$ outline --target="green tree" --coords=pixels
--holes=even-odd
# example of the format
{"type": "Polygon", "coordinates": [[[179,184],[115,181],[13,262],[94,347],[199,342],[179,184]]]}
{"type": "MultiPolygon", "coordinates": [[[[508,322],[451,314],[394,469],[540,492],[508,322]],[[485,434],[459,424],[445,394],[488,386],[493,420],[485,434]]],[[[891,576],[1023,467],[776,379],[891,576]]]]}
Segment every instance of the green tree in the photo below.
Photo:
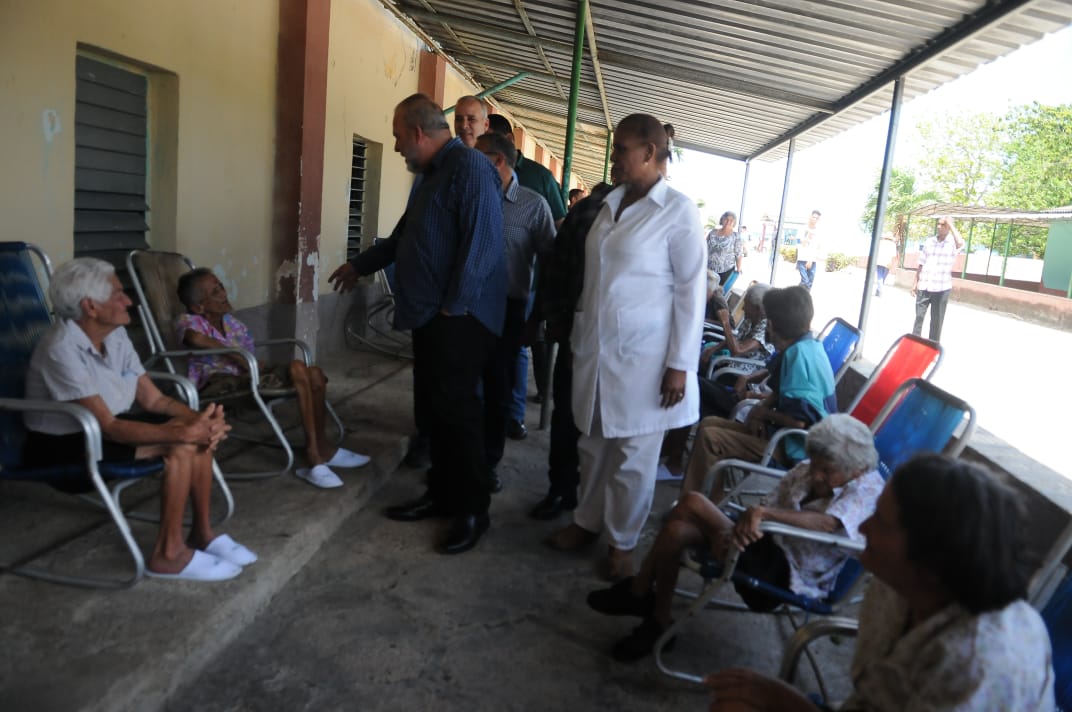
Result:
{"type": "Polygon", "coordinates": [[[920,175],[944,201],[962,205],[986,205],[988,196],[999,182],[1004,159],[1005,123],[1002,117],[984,113],[947,115],[920,122],[916,127],[923,140],[923,157],[920,167],[920,175]]]}
{"type": "MultiPolygon", "coordinates": [[[[884,219],[883,232],[892,232],[897,243],[902,244],[905,238],[909,223],[908,214],[918,206],[931,202],[935,202],[940,198],[934,190],[921,191],[917,190],[917,179],[915,173],[909,169],[892,168],[891,172],[886,209],[884,219]]],[[[877,207],[879,183],[881,176],[875,178],[875,187],[867,199],[864,212],[861,216],[861,226],[870,234],[873,230],[877,207]]]]}
{"type": "Polygon", "coordinates": [[[1072,204],[1072,105],[1046,106],[1036,103],[1013,108],[1005,117],[1006,129],[1009,141],[1005,148],[999,186],[994,195],[996,203],[1006,207],[1027,210],[1042,210],[1072,204]]]}

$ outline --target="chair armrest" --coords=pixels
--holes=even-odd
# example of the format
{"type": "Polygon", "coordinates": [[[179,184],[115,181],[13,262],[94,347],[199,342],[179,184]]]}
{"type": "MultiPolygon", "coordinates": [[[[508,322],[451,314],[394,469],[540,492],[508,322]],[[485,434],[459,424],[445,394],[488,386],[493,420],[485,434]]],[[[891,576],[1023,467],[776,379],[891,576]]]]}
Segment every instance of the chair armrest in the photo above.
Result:
{"type": "MultiPolygon", "coordinates": [[[[753,474],[780,479],[786,474],[785,470],[767,467],[752,462],[739,459],[725,459],[720,461],[705,475],[701,492],[707,492],[713,484],[713,479],[721,470],[733,468],[745,470],[747,474],[753,474]]],[[[748,475],[731,488],[722,499],[717,502],[718,506],[722,507],[733,497],[739,494],[748,475]]]]}
{"type": "Polygon", "coordinates": [[[301,351],[302,359],[307,367],[312,364],[310,352],[308,345],[303,340],[294,338],[275,338],[277,339],[257,340],[254,347],[259,348],[289,344],[301,351]]]}
{"type": "Polygon", "coordinates": [[[799,435],[807,437],[807,430],[796,428],[781,428],[775,432],[769,441],[760,462],[765,465],[772,461],[778,444],[786,437],[790,435],[799,435]]]}
{"type": "Polygon", "coordinates": [[[811,642],[817,639],[834,635],[856,635],[859,625],[857,620],[849,618],[835,616],[815,619],[799,628],[786,643],[783,649],[782,663],[779,677],[784,681],[792,683],[800,657],[811,642]]]}
{"type": "Polygon", "coordinates": [[[6,398],[0,398],[0,409],[18,412],[39,412],[62,413],[76,421],[83,433],[86,447],[87,465],[92,469],[102,458],[101,432],[99,423],[88,409],[75,403],[54,401],[6,398]]]}
{"type": "Polygon", "coordinates": [[[192,382],[186,377],[166,372],[153,371],[146,374],[153,382],[166,382],[174,385],[179,396],[193,410],[199,410],[199,398],[198,393],[192,382]]]}
{"type": "Polygon", "coordinates": [[[245,361],[254,388],[259,382],[259,368],[256,360],[250,352],[237,347],[230,347],[226,348],[198,349],[188,349],[158,352],[151,355],[145,363],[146,368],[160,360],[166,360],[170,358],[188,358],[192,356],[223,355],[233,354],[240,355],[245,361]]]}
{"type": "Polygon", "coordinates": [[[802,528],[775,522],[762,522],[759,530],[769,534],[777,534],[794,538],[832,545],[858,555],[863,551],[865,545],[862,541],[854,540],[844,536],[802,528]]]}

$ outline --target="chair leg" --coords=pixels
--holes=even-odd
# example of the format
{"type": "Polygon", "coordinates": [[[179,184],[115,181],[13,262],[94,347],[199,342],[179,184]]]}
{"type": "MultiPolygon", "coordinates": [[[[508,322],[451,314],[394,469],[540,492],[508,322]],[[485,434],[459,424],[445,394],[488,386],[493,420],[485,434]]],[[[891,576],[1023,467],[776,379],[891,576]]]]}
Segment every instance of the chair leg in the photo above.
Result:
{"type": "Polygon", "coordinates": [[[90,473],[91,480],[101,499],[102,506],[106,509],[117,529],[134,565],[134,573],[130,576],[119,580],[94,577],[76,576],[61,574],[30,566],[18,565],[7,568],[9,572],[28,578],[33,578],[50,582],[87,588],[100,588],[119,589],[132,587],[145,573],[145,563],[143,555],[132,535],[129,525],[120,508],[95,468],[90,473]]]}
{"type": "Polygon", "coordinates": [[[345,436],[345,428],[341,419],[335,410],[329,402],[325,400],[325,407],[326,411],[330,416],[335,424],[336,432],[335,444],[341,446],[342,443],[345,436]]]}
{"type": "Polygon", "coordinates": [[[239,481],[263,479],[277,476],[289,472],[294,464],[294,452],[270,406],[266,404],[257,390],[253,389],[251,394],[259,409],[265,417],[279,445],[284,450],[286,463],[284,467],[278,470],[250,472],[227,473],[226,478],[231,481],[239,481]]]}
{"type": "Polygon", "coordinates": [[[685,615],[674,621],[660,637],[655,644],[654,649],[655,662],[660,671],[668,676],[702,685],[703,677],[670,667],[663,661],[663,653],[668,643],[694,614],[705,608],[708,604],[730,580],[736,565],[739,552],[733,550],[724,563],[724,569],[720,577],[709,582],[699,594],[695,596],[685,615]]]}

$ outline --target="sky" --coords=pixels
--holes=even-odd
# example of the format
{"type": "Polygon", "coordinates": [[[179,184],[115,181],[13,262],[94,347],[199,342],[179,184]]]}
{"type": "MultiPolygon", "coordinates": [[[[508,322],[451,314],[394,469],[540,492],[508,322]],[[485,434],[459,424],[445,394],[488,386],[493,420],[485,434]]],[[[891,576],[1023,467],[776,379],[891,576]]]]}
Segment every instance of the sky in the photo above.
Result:
{"type": "MultiPolygon", "coordinates": [[[[898,167],[914,167],[920,159],[921,141],[915,124],[922,118],[943,113],[986,112],[1002,115],[1011,107],[1036,101],[1049,105],[1072,103],[1072,27],[1068,27],[981,67],[971,73],[902,105],[894,163],[898,167]]],[[[881,166],[889,118],[888,112],[815,146],[797,152],[794,157],[786,212],[786,222],[803,222],[812,209],[820,209],[830,248],[848,252],[853,247],[867,248],[868,239],[859,226],[859,218],[881,166]]],[[[744,163],[687,150],[682,158],[671,165],[670,174],[673,185],[694,199],[703,199],[702,218],[740,209],[744,163]]],[[[785,160],[770,162],[756,161],[752,164],[742,225],[757,235],[763,213],[777,219],[785,168],[785,160]]]]}

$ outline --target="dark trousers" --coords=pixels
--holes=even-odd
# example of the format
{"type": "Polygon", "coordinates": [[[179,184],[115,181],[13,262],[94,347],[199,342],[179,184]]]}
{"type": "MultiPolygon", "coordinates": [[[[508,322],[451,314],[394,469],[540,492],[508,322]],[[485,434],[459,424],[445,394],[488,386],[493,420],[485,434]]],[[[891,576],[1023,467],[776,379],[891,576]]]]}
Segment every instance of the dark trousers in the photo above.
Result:
{"type": "Polygon", "coordinates": [[[570,345],[568,341],[560,343],[553,371],[553,407],[550,426],[550,447],[548,461],[549,469],[550,491],[572,502],[576,502],[579,480],[579,460],[577,446],[580,432],[576,427],[572,412],[571,398],[572,384],[572,355],[570,345]]]}
{"type": "Polygon", "coordinates": [[[413,331],[414,366],[419,377],[415,382],[422,423],[427,429],[432,467],[428,482],[429,494],[453,515],[479,515],[487,512],[490,502],[483,448],[482,405],[478,392],[478,384],[497,340],[494,334],[470,315],[452,317],[436,315],[433,319],[413,331]]]}
{"type": "Polygon", "coordinates": [[[516,363],[521,347],[522,332],[525,321],[526,301],[508,299],[502,334],[493,351],[483,374],[483,411],[485,462],[489,471],[495,467],[503,457],[506,437],[506,423],[511,414],[512,394],[517,375],[516,363]]]}
{"type": "Polygon", "coordinates": [[[929,307],[930,315],[929,338],[933,341],[939,342],[940,338],[948,300],[951,290],[933,292],[918,290],[916,298],[916,313],[913,334],[921,336],[923,323],[929,307]]]}

